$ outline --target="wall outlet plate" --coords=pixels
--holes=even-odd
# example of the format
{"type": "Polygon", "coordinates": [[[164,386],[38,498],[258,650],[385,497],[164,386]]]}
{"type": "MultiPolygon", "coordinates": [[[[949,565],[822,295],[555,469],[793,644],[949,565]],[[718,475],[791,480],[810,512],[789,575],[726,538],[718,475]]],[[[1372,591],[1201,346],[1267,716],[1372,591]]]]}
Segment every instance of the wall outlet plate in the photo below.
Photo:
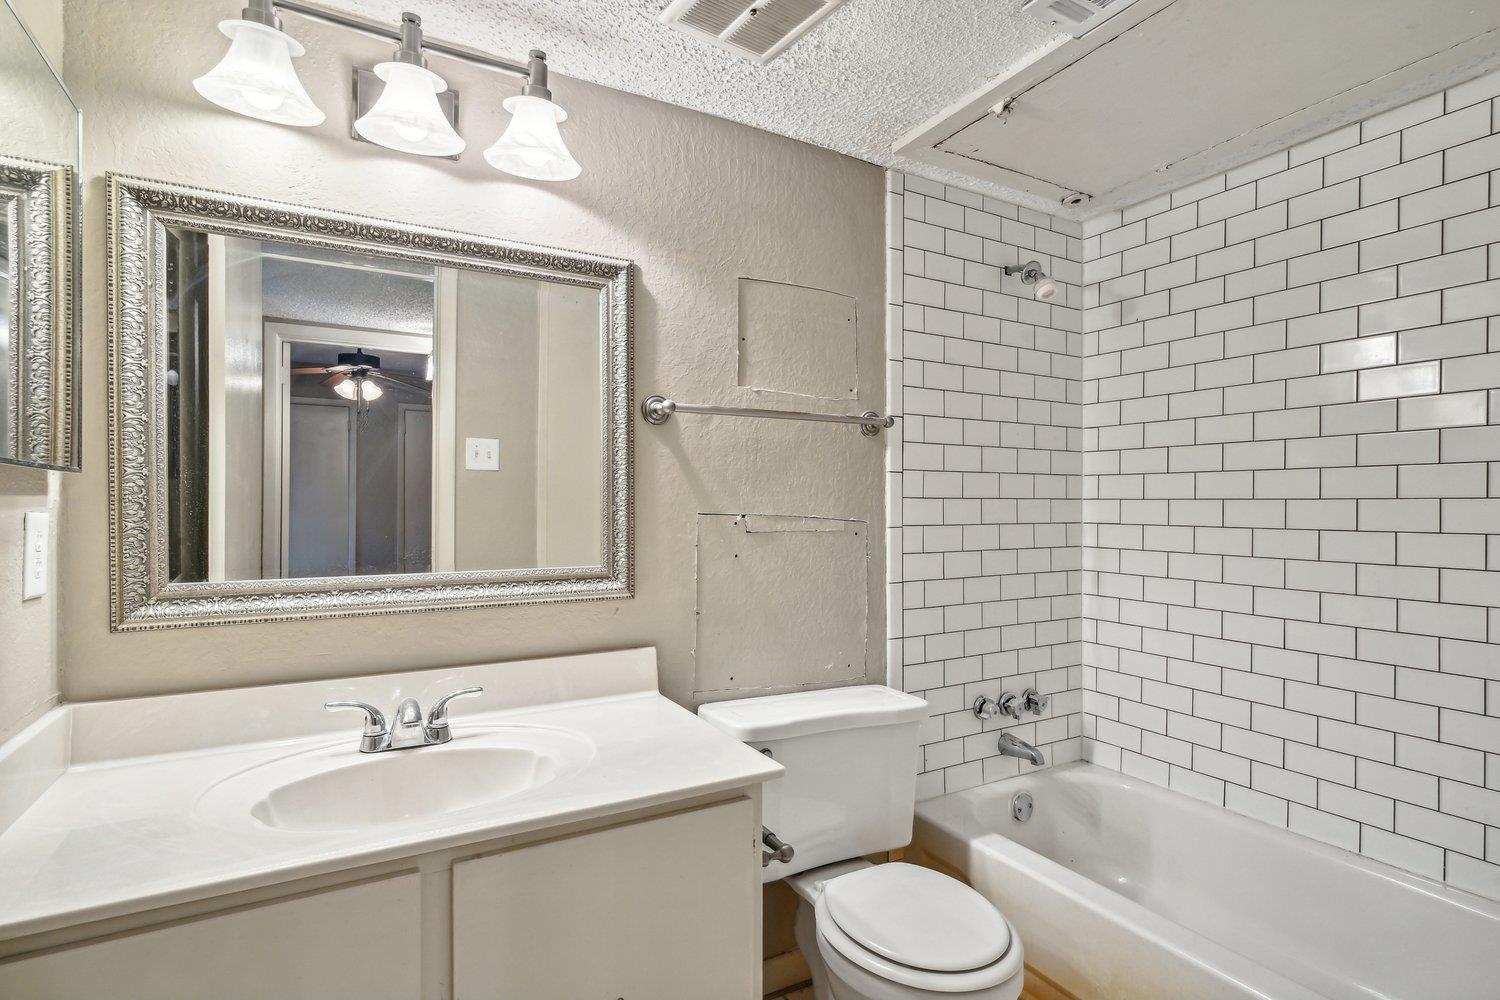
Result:
{"type": "Polygon", "coordinates": [[[465,469],[475,471],[499,471],[499,439],[470,437],[465,439],[466,444],[465,455],[465,469]]]}
{"type": "Polygon", "coordinates": [[[35,511],[24,514],[24,544],[22,590],[22,600],[38,599],[48,591],[49,533],[50,514],[35,511]]]}

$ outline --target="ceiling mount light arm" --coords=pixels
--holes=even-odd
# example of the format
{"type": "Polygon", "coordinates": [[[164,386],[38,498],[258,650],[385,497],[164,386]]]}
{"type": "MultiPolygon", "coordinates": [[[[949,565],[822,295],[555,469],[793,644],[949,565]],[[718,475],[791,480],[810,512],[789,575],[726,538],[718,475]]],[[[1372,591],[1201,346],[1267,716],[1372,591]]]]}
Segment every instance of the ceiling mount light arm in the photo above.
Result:
{"type": "Polygon", "coordinates": [[[552,92],[549,88],[547,57],[544,51],[534,49],[529,52],[526,82],[522,89],[522,95],[552,101],[552,92]]]}
{"type": "MultiPolygon", "coordinates": [[[[402,29],[393,30],[385,24],[300,0],[281,0],[274,5],[282,10],[379,38],[401,42],[402,29]]],[[[423,36],[422,48],[427,52],[440,54],[523,78],[529,76],[529,66],[508,60],[474,49],[431,39],[423,36]]]]}
{"type": "Polygon", "coordinates": [[[405,10],[401,15],[398,46],[391,60],[426,68],[426,60],[423,54],[424,41],[420,15],[405,10]]]}
{"type": "Polygon", "coordinates": [[[241,20],[248,21],[261,24],[279,31],[283,28],[276,10],[274,0],[249,0],[248,5],[242,10],[241,20]]]}

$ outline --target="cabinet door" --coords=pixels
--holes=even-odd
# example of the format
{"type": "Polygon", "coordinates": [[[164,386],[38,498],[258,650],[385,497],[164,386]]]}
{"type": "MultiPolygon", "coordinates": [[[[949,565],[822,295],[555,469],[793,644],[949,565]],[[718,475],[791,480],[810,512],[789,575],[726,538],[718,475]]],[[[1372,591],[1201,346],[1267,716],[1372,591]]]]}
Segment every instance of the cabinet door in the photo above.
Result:
{"type": "Polygon", "coordinates": [[[33,1000],[81,1000],[92,996],[127,1000],[324,1000],[348,996],[367,1000],[413,1000],[421,995],[419,875],[406,874],[139,931],[0,964],[0,997],[33,1000]]]}
{"type": "Polygon", "coordinates": [[[748,798],[529,846],[456,864],[453,874],[455,1000],[759,1000],[760,879],[755,806],[748,798]]]}

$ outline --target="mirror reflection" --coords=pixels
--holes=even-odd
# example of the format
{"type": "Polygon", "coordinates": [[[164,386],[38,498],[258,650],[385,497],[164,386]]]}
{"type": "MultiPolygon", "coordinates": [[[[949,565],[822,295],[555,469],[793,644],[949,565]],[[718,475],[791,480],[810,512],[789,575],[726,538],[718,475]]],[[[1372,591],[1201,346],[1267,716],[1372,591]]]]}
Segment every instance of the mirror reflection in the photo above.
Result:
{"type": "Polygon", "coordinates": [[[170,578],[185,582],[596,567],[604,562],[604,292],[597,284],[430,264],[363,252],[260,240],[171,225],[166,227],[168,504],[170,578]]]}
{"type": "Polygon", "coordinates": [[[0,5],[0,305],[0,460],[69,468],[77,465],[75,432],[69,420],[74,408],[63,404],[63,394],[71,391],[73,349],[71,264],[76,256],[72,190],[78,160],[79,112],[10,4],[0,5]]]}

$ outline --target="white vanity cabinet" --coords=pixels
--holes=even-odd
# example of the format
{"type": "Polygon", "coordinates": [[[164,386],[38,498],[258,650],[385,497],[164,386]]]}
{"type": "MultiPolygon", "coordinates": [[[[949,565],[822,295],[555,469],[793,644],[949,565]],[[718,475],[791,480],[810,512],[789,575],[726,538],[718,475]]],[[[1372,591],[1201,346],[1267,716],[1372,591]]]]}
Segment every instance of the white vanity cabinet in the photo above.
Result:
{"type": "Polygon", "coordinates": [[[458,863],[453,868],[454,1000],[759,1000],[760,879],[755,840],[756,810],[753,801],[743,798],[672,815],[504,851],[458,863]]]}
{"type": "Polygon", "coordinates": [[[354,996],[366,1000],[409,1000],[421,996],[421,916],[419,875],[408,873],[135,931],[0,963],[0,998],[7,1000],[80,1000],[94,996],[123,1000],[319,1000],[354,996]]]}
{"type": "Polygon", "coordinates": [[[80,1000],[87,997],[156,1000],[484,1000],[759,1000],[760,893],[758,804],[753,796],[742,795],[630,819],[600,819],[595,827],[584,825],[416,857],[386,866],[404,868],[325,888],[288,883],[275,899],[237,905],[234,897],[203,902],[193,914],[164,923],[144,915],[126,926],[105,921],[85,937],[0,960],[0,1000],[80,1000]]]}

